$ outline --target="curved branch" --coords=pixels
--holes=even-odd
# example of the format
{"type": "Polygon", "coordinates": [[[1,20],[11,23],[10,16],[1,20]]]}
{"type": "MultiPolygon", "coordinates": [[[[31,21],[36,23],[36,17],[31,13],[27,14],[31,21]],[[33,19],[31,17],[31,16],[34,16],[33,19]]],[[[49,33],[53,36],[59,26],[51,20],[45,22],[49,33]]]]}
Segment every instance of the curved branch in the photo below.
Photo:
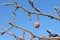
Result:
{"type": "Polygon", "coordinates": [[[42,12],[36,8],[33,3],[33,0],[28,0],[28,1],[33,8],[38,12],[42,12]]]}
{"type": "Polygon", "coordinates": [[[2,35],[12,28],[12,27],[11,25],[8,29],[4,30],[1,34],[2,35]]]}
{"type": "MultiPolygon", "coordinates": [[[[29,11],[22,6],[17,3],[16,0],[14,0],[15,6],[17,7],[17,10],[19,8],[23,9],[25,11],[28,12],[30,14],[31,13],[31,14],[38,14],[39,15],[50,17],[51,19],[55,19],[57,20],[60,21],[60,18],[59,17],[58,18],[52,15],[43,13],[41,11],[40,12],[31,12],[31,11],[29,11]]],[[[28,0],[31,5],[31,6],[35,8],[35,6],[33,5],[33,0],[28,0]]],[[[12,4],[13,6],[14,4],[12,4]]],[[[9,5],[9,4],[8,4],[9,5]]],[[[60,16],[60,15],[59,16],[60,16]]]]}
{"type": "Polygon", "coordinates": [[[29,11],[23,7],[21,6],[22,9],[27,12],[31,15],[31,14],[35,14],[45,16],[52,18],[50,19],[55,19],[59,21],[60,21],[60,18],[58,18],[52,15],[43,13],[41,12],[42,13],[38,12],[33,12],[29,11]]]}
{"type": "Polygon", "coordinates": [[[60,21],[60,18],[54,16],[49,14],[46,14],[42,13],[42,14],[35,12],[31,12],[31,14],[36,14],[49,17],[52,19],[56,19],[56,20],[60,21]]]}
{"type": "Polygon", "coordinates": [[[32,37],[33,37],[42,38],[35,35],[31,32],[30,31],[20,27],[20,26],[15,25],[10,22],[7,23],[11,25],[11,26],[15,26],[17,28],[26,32],[30,33],[32,37]]]}

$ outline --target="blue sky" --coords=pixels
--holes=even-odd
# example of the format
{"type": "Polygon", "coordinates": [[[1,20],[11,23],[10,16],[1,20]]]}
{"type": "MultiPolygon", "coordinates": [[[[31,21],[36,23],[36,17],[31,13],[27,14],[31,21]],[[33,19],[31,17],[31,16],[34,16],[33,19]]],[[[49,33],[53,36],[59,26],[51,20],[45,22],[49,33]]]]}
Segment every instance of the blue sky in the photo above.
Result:
{"type": "MultiPolygon", "coordinates": [[[[13,0],[0,0],[0,27],[9,28],[10,25],[5,21],[8,20],[12,22],[13,22],[12,19],[12,11],[13,11],[17,14],[16,17],[16,24],[22,27],[23,28],[24,28],[31,31],[32,32],[36,35],[39,36],[48,36],[48,33],[45,31],[51,29],[53,33],[60,34],[60,21],[54,20],[56,19],[51,19],[47,17],[43,16],[41,16],[40,14],[39,19],[40,26],[37,30],[34,26],[35,21],[36,23],[36,15],[32,15],[32,19],[30,22],[28,15],[26,14],[28,13],[24,11],[21,9],[16,10],[18,11],[14,11],[14,7],[15,9],[14,5],[10,6],[7,7],[6,5],[5,7],[1,5],[4,3],[11,2],[13,3],[13,0]]],[[[54,6],[57,6],[60,10],[60,0],[34,0],[34,4],[38,9],[46,14],[49,14],[53,15],[57,17],[58,16],[54,9],[54,6]]],[[[28,10],[33,11],[31,12],[36,12],[30,5],[28,2],[28,0],[17,0],[18,3],[28,10]]],[[[4,34],[2,37],[0,34],[0,40],[14,40],[14,38],[7,34],[4,34]]],[[[13,28],[7,32],[14,32],[16,35],[21,36],[22,35],[22,31],[16,28],[13,28]]],[[[27,38],[30,36],[25,36],[27,38]]],[[[25,34],[30,35],[28,33],[25,34]]],[[[38,39],[33,39],[36,40],[38,39]]]]}

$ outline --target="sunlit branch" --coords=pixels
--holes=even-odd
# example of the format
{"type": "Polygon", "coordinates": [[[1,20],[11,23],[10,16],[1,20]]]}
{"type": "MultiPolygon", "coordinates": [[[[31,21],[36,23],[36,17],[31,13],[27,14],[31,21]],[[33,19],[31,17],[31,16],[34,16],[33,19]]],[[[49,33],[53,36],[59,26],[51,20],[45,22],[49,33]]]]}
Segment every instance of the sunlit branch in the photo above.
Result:
{"type": "Polygon", "coordinates": [[[27,12],[31,14],[28,15],[35,14],[45,16],[52,18],[50,19],[55,19],[59,21],[60,21],[60,18],[58,18],[52,15],[43,13],[37,12],[33,12],[29,11],[23,7],[21,6],[22,9],[27,12]]]}
{"type": "MultiPolygon", "coordinates": [[[[14,0],[15,6],[16,6],[16,10],[17,8],[20,8],[27,12],[30,17],[30,21],[32,17],[31,17],[31,14],[38,14],[39,15],[50,17],[51,19],[56,19],[57,20],[60,21],[60,18],[59,17],[55,17],[56,16],[50,15],[50,14],[46,14],[42,12],[32,12],[27,10],[28,10],[23,7],[17,3],[16,0],[14,0]],[[30,14],[30,13],[32,13],[30,14]]],[[[31,5],[33,2],[31,0],[28,1],[31,2],[31,5]]],[[[54,9],[57,10],[57,8],[54,9]]],[[[59,16],[60,16],[60,15],[59,16]]]]}
{"type": "Polygon", "coordinates": [[[7,31],[7,35],[8,34],[14,37],[15,38],[21,39],[12,32],[10,32],[8,33],[7,31]]]}
{"type": "Polygon", "coordinates": [[[37,22],[39,19],[39,15],[37,13],[36,16],[37,22]]]}
{"type": "Polygon", "coordinates": [[[30,40],[31,40],[36,37],[36,38],[40,38],[43,39],[41,38],[49,39],[47,38],[42,36],[42,37],[37,36],[35,35],[31,32],[25,29],[20,27],[20,26],[15,25],[10,22],[7,24],[9,24],[16,27],[17,28],[26,32],[30,33],[31,35],[31,36],[30,40]]]}
{"type": "Polygon", "coordinates": [[[16,10],[20,8],[20,5],[16,2],[18,1],[14,0],[15,8],[14,10],[16,10]]]}
{"type": "Polygon", "coordinates": [[[17,0],[14,0],[14,3],[3,3],[3,6],[6,6],[15,5],[15,9],[13,10],[16,10],[20,8],[20,5],[15,1],[17,0]]]}
{"type": "Polygon", "coordinates": [[[25,31],[21,31],[23,32],[21,38],[20,36],[20,40],[25,40],[24,35],[25,37],[25,31]]]}
{"type": "MultiPolygon", "coordinates": [[[[15,39],[19,39],[21,38],[17,36],[12,32],[7,32],[5,33],[15,38],[15,39]]],[[[3,28],[1,29],[0,30],[3,30],[4,32],[5,28],[1,27],[3,28]]],[[[1,32],[0,32],[1,35],[3,33],[1,32]]]]}
{"type": "Polygon", "coordinates": [[[55,6],[54,8],[57,14],[59,14],[59,12],[58,7],[55,6]]]}
{"type": "MultiPolygon", "coordinates": [[[[5,30],[0,34],[2,35],[8,31],[8,30],[12,29],[13,26],[11,26],[7,29],[5,30]]],[[[14,24],[15,26],[15,17],[16,15],[13,11],[13,16],[14,24]]]]}
{"type": "Polygon", "coordinates": [[[30,38],[30,40],[34,40],[32,39],[35,38],[35,35],[31,35],[30,38]]]}
{"type": "Polygon", "coordinates": [[[16,13],[14,11],[13,14],[12,18],[14,22],[14,26],[16,23],[16,13]]]}
{"type": "Polygon", "coordinates": [[[58,9],[59,8],[55,6],[54,8],[56,12],[57,13],[59,18],[60,18],[60,10],[58,9]]]}
{"type": "Polygon", "coordinates": [[[24,39],[25,32],[26,31],[23,31],[22,36],[24,39]]]}
{"type": "MultiPolygon", "coordinates": [[[[42,36],[37,36],[32,33],[32,32],[21,27],[16,25],[15,19],[16,15],[16,14],[17,13],[13,12],[13,18],[12,16],[14,23],[8,22],[9,25],[10,23],[10,27],[8,29],[4,30],[2,31],[4,32],[0,32],[1,36],[2,35],[5,33],[6,33],[12,36],[17,40],[25,40],[24,36],[26,31],[28,33],[30,34],[30,40],[33,40],[33,38],[38,38],[40,40],[41,39],[46,40],[44,39],[50,40],[54,38],[56,39],[56,35],[54,34],[53,34],[49,31],[47,29],[47,31],[50,35],[51,36],[53,37],[48,38],[44,36],[40,37],[42,36]],[[12,32],[6,32],[11,29],[12,29],[13,26],[23,31],[22,36],[21,38],[17,36],[12,32]]],[[[14,8],[15,12],[16,10],[20,8],[25,11],[26,11],[28,15],[30,18],[31,21],[32,17],[31,15],[33,14],[36,15],[38,21],[39,19],[39,15],[46,16],[46,17],[50,17],[51,19],[55,19],[59,21],[60,21],[60,9],[59,11],[57,7],[54,8],[56,12],[58,15],[58,17],[52,16],[54,15],[46,14],[44,13],[39,10],[34,6],[33,1],[34,0],[28,0],[29,4],[33,7],[31,8],[35,8],[33,9],[37,11],[38,12],[33,12],[28,10],[22,6],[18,4],[19,3],[15,0],[14,1],[14,3],[3,3],[3,7],[4,6],[14,5],[15,6],[15,10],[14,8]]],[[[57,35],[59,38],[60,38],[60,36],[57,35]]],[[[59,40],[60,40],[60,39],[59,39],[59,40]]]]}
{"type": "Polygon", "coordinates": [[[24,31],[29,33],[31,36],[30,40],[31,40],[36,37],[37,38],[44,38],[42,37],[34,35],[31,31],[30,33],[30,31],[20,27],[20,26],[15,25],[10,22],[7,23],[9,24],[16,27],[17,28],[24,31]]]}
{"type": "MultiPolygon", "coordinates": [[[[5,33],[15,38],[19,39],[21,38],[17,36],[12,32],[7,32],[5,33]]],[[[2,33],[1,31],[0,34],[2,33]]]]}
{"type": "Polygon", "coordinates": [[[41,13],[41,11],[36,8],[33,3],[34,0],[28,0],[28,1],[30,4],[36,11],[41,13]]]}
{"type": "Polygon", "coordinates": [[[33,33],[25,29],[13,24],[10,22],[7,23],[10,24],[12,26],[14,26],[19,29],[24,31],[28,32],[33,35],[33,33]]]}
{"type": "Polygon", "coordinates": [[[49,37],[60,37],[60,35],[52,33],[51,31],[47,30],[48,34],[49,32],[49,37]]]}
{"type": "Polygon", "coordinates": [[[41,37],[36,36],[31,32],[25,29],[20,27],[21,26],[17,26],[13,24],[10,22],[7,23],[9,24],[16,27],[17,28],[26,32],[30,33],[31,35],[31,36],[39,38],[41,37]]]}
{"type": "Polygon", "coordinates": [[[2,35],[12,28],[12,27],[11,25],[8,29],[4,30],[1,34],[2,35]]]}
{"type": "MultiPolygon", "coordinates": [[[[8,23],[12,26],[14,26],[19,29],[29,33],[31,34],[30,40],[32,40],[34,38],[46,39],[52,39],[57,37],[48,38],[43,36],[41,37],[42,36],[37,36],[35,35],[31,32],[25,29],[20,27],[21,26],[17,26],[9,22],[8,23]]],[[[8,33],[11,35],[15,37],[16,38],[15,34],[13,33],[8,33]]],[[[0,33],[1,35],[1,31],[0,33]]],[[[57,38],[59,38],[58,36],[57,38]]],[[[18,38],[18,37],[17,36],[17,38],[18,38]]]]}
{"type": "Polygon", "coordinates": [[[49,14],[42,13],[42,14],[34,12],[31,12],[31,14],[35,14],[45,16],[52,18],[50,19],[55,19],[59,21],[60,21],[60,18],[54,16],[49,14]]]}
{"type": "Polygon", "coordinates": [[[22,9],[27,12],[31,14],[28,15],[35,14],[45,16],[52,18],[50,19],[55,19],[59,21],[60,21],[60,18],[58,18],[52,15],[43,13],[37,12],[33,12],[29,11],[23,7],[21,6],[22,9]]]}
{"type": "Polygon", "coordinates": [[[12,3],[4,3],[1,5],[6,6],[15,5],[12,3]]]}

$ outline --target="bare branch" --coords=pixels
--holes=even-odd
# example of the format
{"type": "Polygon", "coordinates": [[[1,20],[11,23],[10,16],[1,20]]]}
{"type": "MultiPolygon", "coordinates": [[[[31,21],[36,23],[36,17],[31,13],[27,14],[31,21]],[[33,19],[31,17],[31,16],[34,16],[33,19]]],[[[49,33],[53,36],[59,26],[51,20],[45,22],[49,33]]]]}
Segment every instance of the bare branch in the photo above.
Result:
{"type": "Polygon", "coordinates": [[[15,1],[17,0],[14,0],[14,3],[4,3],[3,6],[15,5],[15,9],[13,10],[16,10],[20,8],[20,5],[15,1]]]}
{"type": "Polygon", "coordinates": [[[31,35],[30,40],[34,40],[32,39],[35,38],[35,35],[31,35]]]}
{"type": "Polygon", "coordinates": [[[54,8],[56,12],[57,13],[59,18],[60,18],[60,10],[57,9],[59,8],[55,6],[54,8]]]}
{"type": "Polygon", "coordinates": [[[48,14],[46,14],[42,13],[42,14],[34,12],[31,12],[31,14],[36,14],[49,17],[52,19],[56,19],[56,20],[60,21],[60,18],[58,18],[52,15],[48,14]]]}
{"type": "MultiPolygon", "coordinates": [[[[16,0],[14,0],[15,6],[16,6],[16,9],[20,8],[23,9],[24,11],[28,12],[28,15],[30,15],[30,21],[32,17],[31,17],[31,14],[38,14],[38,15],[47,16],[47,17],[51,17],[52,19],[55,19],[57,20],[60,21],[60,18],[58,18],[49,14],[45,14],[41,12],[31,12],[31,11],[29,11],[17,3],[16,0]],[[30,14],[30,13],[32,13],[30,14]]],[[[29,0],[29,3],[32,5],[33,5],[33,0],[29,0]]],[[[57,10],[57,8],[54,9],[57,10]]],[[[60,15],[59,15],[60,16],[60,15]]]]}
{"type": "MultiPolygon", "coordinates": [[[[1,35],[2,35],[12,28],[14,26],[10,26],[10,27],[1,33],[1,35]]],[[[16,14],[17,13],[13,12],[13,16],[14,24],[15,26],[15,18],[16,14]]]]}
{"type": "Polygon", "coordinates": [[[41,13],[41,11],[36,8],[33,3],[33,0],[28,0],[28,1],[30,4],[36,11],[41,13]]]}
{"type": "Polygon", "coordinates": [[[1,5],[6,6],[15,5],[12,3],[4,3],[1,5]]]}
{"type": "Polygon", "coordinates": [[[7,23],[11,25],[11,26],[15,26],[17,28],[26,32],[29,32],[32,36],[33,34],[33,33],[25,29],[13,24],[10,22],[7,23]]]}
{"type": "MultiPolygon", "coordinates": [[[[7,32],[5,33],[13,37],[17,40],[19,39],[23,39],[17,36],[12,32],[7,32]]],[[[3,29],[0,29],[1,30],[5,30],[5,28],[1,28],[3,29]]],[[[0,32],[1,35],[3,33],[1,32],[0,32]]]]}
{"type": "Polygon", "coordinates": [[[14,26],[16,24],[15,17],[16,19],[16,14],[17,13],[13,12],[13,17],[12,18],[14,22],[14,26]]]}
{"type": "Polygon", "coordinates": [[[17,28],[24,31],[29,33],[31,36],[30,40],[31,39],[32,39],[36,37],[37,38],[43,38],[35,35],[31,32],[25,29],[20,27],[20,26],[15,25],[10,22],[7,24],[9,24],[16,27],[17,28]]]}
{"type": "Polygon", "coordinates": [[[6,33],[14,37],[15,38],[20,38],[17,36],[12,32],[8,32],[6,33]]]}
{"type": "MultiPolygon", "coordinates": [[[[13,37],[17,40],[18,39],[19,39],[21,38],[17,36],[12,32],[6,32],[7,34],[13,37]]],[[[0,34],[2,33],[1,31],[0,34]]]]}
{"type": "MultiPolygon", "coordinates": [[[[45,16],[52,18],[50,19],[55,19],[59,21],[60,21],[60,18],[58,18],[52,15],[43,13],[35,12],[28,11],[28,10],[21,6],[21,8],[25,11],[29,13],[29,15],[34,14],[45,16]]],[[[31,16],[30,15],[30,17],[31,17],[31,16]]]]}
{"type": "Polygon", "coordinates": [[[45,16],[52,18],[50,19],[55,19],[59,21],[60,21],[60,18],[58,18],[52,15],[43,13],[37,12],[33,12],[29,11],[23,7],[21,5],[21,8],[25,11],[29,13],[29,15],[33,14],[35,14],[45,16]],[[31,13],[32,14],[30,14],[30,13],[31,13]]]}
{"type": "Polygon", "coordinates": [[[22,36],[24,39],[25,32],[26,31],[23,31],[22,36]]]}
{"type": "MultiPolygon", "coordinates": [[[[13,12],[13,18],[12,16],[14,23],[8,22],[9,25],[10,23],[10,27],[8,29],[4,30],[2,31],[4,32],[0,32],[1,36],[2,35],[5,33],[6,33],[12,36],[17,40],[25,40],[24,36],[26,31],[28,33],[30,34],[30,40],[33,40],[33,38],[39,38],[39,40],[41,39],[43,40],[47,39],[45,40],[50,40],[55,38],[56,40],[56,36],[59,37],[59,40],[60,40],[60,37],[60,36],[56,35],[57,34],[52,34],[51,32],[47,30],[48,34],[49,32],[51,37],[52,36],[53,37],[48,38],[44,36],[40,37],[42,36],[37,36],[32,33],[32,32],[21,27],[16,25],[15,20],[16,14],[17,13],[13,12]],[[21,39],[18,35],[17,37],[13,32],[8,32],[6,31],[10,30],[13,26],[23,31],[21,39]]],[[[14,5],[15,7],[14,11],[15,9],[15,11],[20,8],[27,12],[29,17],[30,17],[30,21],[32,19],[31,15],[34,14],[35,14],[37,18],[35,19],[39,20],[39,15],[50,17],[51,19],[55,19],[59,21],[60,21],[60,9],[59,11],[57,7],[54,8],[58,15],[58,17],[52,16],[54,15],[46,14],[37,9],[34,5],[33,0],[28,0],[29,4],[33,7],[31,8],[35,8],[33,9],[37,11],[38,12],[32,12],[24,8],[23,6],[19,5],[17,1],[15,0],[14,1],[14,3],[4,3],[3,6],[5,6],[14,5]]]]}
{"type": "Polygon", "coordinates": [[[14,0],[15,8],[14,10],[16,10],[20,8],[21,6],[16,2],[18,1],[14,0]]]}
{"type": "Polygon", "coordinates": [[[12,26],[10,26],[10,27],[1,33],[1,35],[2,35],[12,28],[12,26]]]}
{"type": "Polygon", "coordinates": [[[20,40],[26,40],[24,38],[20,38],[20,40]]]}
{"type": "Polygon", "coordinates": [[[58,14],[59,14],[58,9],[58,7],[56,5],[54,8],[57,13],[58,14]]]}

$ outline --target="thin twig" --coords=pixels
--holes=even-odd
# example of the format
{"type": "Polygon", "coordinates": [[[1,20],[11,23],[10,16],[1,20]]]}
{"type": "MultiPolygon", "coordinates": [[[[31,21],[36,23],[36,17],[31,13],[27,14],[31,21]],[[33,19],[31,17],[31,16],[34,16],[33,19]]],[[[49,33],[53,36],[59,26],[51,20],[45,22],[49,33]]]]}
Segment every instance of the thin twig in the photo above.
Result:
{"type": "Polygon", "coordinates": [[[23,31],[22,36],[24,39],[25,32],[26,31],[23,31]]]}
{"type": "Polygon", "coordinates": [[[6,6],[15,5],[12,3],[4,3],[1,5],[6,6]]]}
{"type": "Polygon", "coordinates": [[[14,22],[14,26],[16,23],[16,14],[17,13],[13,12],[13,17],[12,18],[14,22]]]}
{"type": "MultiPolygon", "coordinates": [[[[7,32],[5,33],[15,38],[19,39],[21,38],[17,36],[12,32],[7,32]]],[[[2,33],[1,31],[0,34],[2,33]]]]}
{"type": "Polygon", "coordinates": [[[12,27],[11,25],[8,29],[4,30],[1,34],[2,35],[12,28],[12,27]]]}

